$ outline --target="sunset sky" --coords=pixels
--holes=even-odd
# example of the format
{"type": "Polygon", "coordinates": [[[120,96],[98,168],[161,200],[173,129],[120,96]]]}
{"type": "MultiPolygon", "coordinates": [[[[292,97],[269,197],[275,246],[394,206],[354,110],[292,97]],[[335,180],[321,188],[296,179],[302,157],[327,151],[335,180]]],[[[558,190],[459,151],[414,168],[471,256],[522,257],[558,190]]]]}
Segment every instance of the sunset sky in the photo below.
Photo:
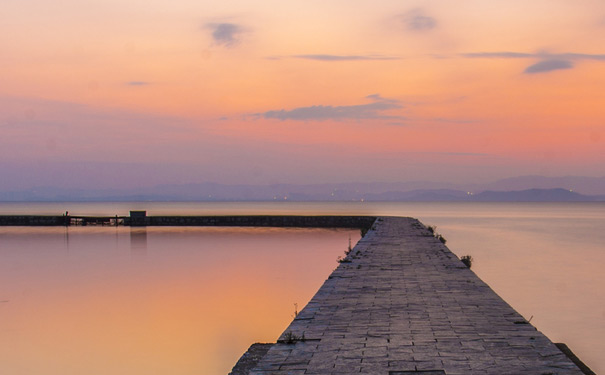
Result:
{"type": "Polygon", "coordinates": [[[208,182],[261,184],[369,181],[413,181],[484,182],[507,177],[532,174],[550,176],[576,175],[605,176],[605,5],[602,0],[534,0],[412,1],[398,0],[264,1],[56,0],[3,0],[0,6],[0,158],[0,189],[18,189],[41,185],[99,187],[208,182]]]}

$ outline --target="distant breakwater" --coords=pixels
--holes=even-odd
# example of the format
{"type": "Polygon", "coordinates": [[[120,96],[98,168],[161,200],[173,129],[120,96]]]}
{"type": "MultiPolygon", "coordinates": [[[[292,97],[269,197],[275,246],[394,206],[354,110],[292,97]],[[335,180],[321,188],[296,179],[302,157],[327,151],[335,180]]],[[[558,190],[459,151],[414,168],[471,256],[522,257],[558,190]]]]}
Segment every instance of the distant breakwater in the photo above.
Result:
{"type": "Polygon", "coordinates": [[[316,216],[286,215],[238,215],[204,216],[147,216],[144,211],[132,211],[130,216],[85,216],[59,215],[0,215],[0,226],[196,226],[249,227],[284,227],[325,228],[352,228],[369,229],[377,218],[372,216],[334,216],[330,215],[316,216]]]}

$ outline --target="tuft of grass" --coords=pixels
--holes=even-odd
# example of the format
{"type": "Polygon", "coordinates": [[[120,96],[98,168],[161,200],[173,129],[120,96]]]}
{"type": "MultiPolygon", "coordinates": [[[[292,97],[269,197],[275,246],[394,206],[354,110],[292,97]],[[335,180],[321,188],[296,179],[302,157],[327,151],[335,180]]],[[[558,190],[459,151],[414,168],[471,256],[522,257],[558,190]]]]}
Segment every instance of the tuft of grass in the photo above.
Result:
{"type": "Polygon", "coordinates": [[[426,226],[426,228],[430,234],[428,235],[434,237],[444,244],[446,244],[447,240],[440,234],[436,231],[436,226],[426,226]]]}
{"type": "MultiPolygon", "coordinates": [[[[350,236],[349,237],[349,241],[348,248],[344,251],[345,257],[343,258],[342,256],[338,256],[337,261],[339,263],[351,263],[351,261],[348,256],[352,251],[353,249],[350,236]]],[[[360,251],[357,251],[357,255],[359,252],[360,251]]]]}
{"type": "Polygon", "coordinates": [[[352,247],[351,238],[349,235],[349,241],[347,250],[345,251],[345,255],[347,255],[352,251],[352,247]]]}
{"type": "Polygon", "coordinates": [[[298,342],[305,342],[305,337],[303,332],[302,336],[298,336],[292,332],[290,331],[289,331],[285,333],[284,338],[282,342],[289,345],[294,344],[298,342]]]}
{"type": "Polygon", "coordinates": [[[460,259],[464,265],[465,265],[470,269],[472,265],[473,261],[473,260],[472,256],[468,255],[465,255],[460,258],[460,259]]]}
{"type": "Polygon", "coordinates": [[[364,228],[360,228],[361,235],[362,239],[366,235],[370,228],[368,227],[362,227],[364,228]]]}

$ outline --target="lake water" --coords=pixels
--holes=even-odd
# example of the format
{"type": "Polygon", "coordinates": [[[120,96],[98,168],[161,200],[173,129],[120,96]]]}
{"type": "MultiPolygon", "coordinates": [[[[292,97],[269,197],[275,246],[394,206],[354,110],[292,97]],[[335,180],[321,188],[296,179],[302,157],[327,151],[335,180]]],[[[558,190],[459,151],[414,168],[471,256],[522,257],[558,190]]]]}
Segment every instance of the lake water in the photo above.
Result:
{"type": "MultiPolygon", "coordinates": [[[[226,374],[251,342],[273,342],[291,321],[296,302],[301,310],[337,264],[335,259],[347,249],[349,238],[355,243],[360,231],[315,229],[70,227],[66,228],[0,227],[0,363],[4,374],[226,374]]],[[[146,209],[149,215],[176,214],[356,214],[412,216],[436,228],[448,241],[447,246],[458,255],[473,255],[473,270],[512,306],[555,342],[564,342],[597,373],[605,372],[605,272],[605,203],[243,203],[144,203],[0,203],[0,214],[60,214],[67,210],[74,215],[127,215],[130,209],[146,209]]]]}

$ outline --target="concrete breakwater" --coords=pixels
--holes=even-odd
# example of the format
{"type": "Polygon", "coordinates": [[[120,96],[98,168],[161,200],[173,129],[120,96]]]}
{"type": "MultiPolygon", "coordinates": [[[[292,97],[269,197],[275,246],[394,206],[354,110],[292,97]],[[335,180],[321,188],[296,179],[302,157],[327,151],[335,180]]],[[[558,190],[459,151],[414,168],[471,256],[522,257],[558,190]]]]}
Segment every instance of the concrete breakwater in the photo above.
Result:
{"type": "Polygon", "coordinates": [[[57,215],[0,215],[0,226],[62,226],[69,225],[69,221],[65,216],[57,215]]]}
{"type": "Polygon", "coordinates": [[[386,217],[377,219],[373,227],[348,254],[308,304],[272,346],[253,346],[251,352],[242,357],[243,366],[236,365],[232,374],[266,375],[289,374],[379,374],[392,375],[415,374],[435,375],[490,374],[575,375],[592,373],[586,368],[582,370],[561,350],[504,301],[469,269],[418,221],[410,218],[386,217]]]}
{"type": "Polygon", "coordinates": [[[61,226],[80,225],[84,226],[97,225],[115,226],[119,225],[132,226],[213,226],[284,227],[325,228],[364,228],[368,230],[377,217],[365,216],[334,216],[330,215],[312,216],[290,215],[232,215],[210,216],[148,216],[143,212],[133,211],[130,216],[84,216],[62,215],[0,215],[0,226],[61,226]]]}

